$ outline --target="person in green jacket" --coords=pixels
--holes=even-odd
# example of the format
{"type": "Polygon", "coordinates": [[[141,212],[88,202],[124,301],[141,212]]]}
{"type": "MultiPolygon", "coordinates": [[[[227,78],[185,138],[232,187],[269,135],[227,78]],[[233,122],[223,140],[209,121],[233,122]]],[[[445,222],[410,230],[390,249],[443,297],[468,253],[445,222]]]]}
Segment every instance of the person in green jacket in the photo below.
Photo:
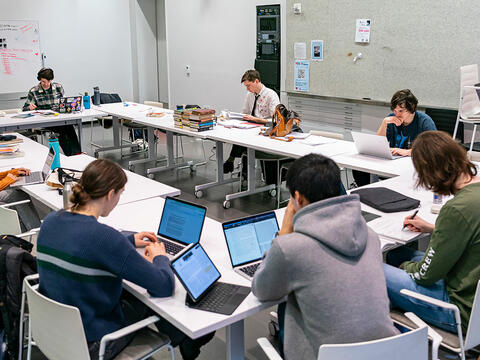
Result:
{"type": "Polygon", "coordinates": [[[391,306],[415,313],[427,322],[449,331],[456,332],[455,320],[452,312],[400,294],[400,290],[404,288],[456,305],[460,311],[463,332],[467,329],[477,285],[480,277],[480,182],[475,165],[468,159],[466,151],[447,134],[439,131],[428,131],[419,135],[412,145],[412,160],[418,176],[417,185],[442,195],[455,195],[442,208],[434,225],[416,216],[412,219],[408,216],[403,223],[412,231],[431,233],[429,245],[425,253],[406,247],[401,247],[387,254],[387,264],[383,264],[391,306]]]}

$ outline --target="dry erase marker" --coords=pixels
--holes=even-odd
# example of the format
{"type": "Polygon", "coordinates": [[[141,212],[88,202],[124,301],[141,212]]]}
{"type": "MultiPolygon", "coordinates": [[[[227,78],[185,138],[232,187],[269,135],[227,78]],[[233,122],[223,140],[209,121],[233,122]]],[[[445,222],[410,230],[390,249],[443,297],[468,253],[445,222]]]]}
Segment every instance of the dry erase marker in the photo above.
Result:
{"type": "MultiPolygon", "coordinates": [[[[415,218],[415,217],[418,213],[419,210],[417,209],[410,218],[411,220],[415,218]]],[[[402,229],[403,231],[407,225],[408,224],[405,224],[402,229]]]]}

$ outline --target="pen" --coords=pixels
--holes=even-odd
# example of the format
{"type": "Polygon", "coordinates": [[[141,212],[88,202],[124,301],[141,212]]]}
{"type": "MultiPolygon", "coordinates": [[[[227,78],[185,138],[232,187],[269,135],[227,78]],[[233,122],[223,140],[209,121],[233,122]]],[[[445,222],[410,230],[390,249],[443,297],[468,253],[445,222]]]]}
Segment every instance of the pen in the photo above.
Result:
{"type": "MultiPolygon", "coordinates": [[[[419,210],[417,209],[410,218],[410,219],[414,219],[416,215],[417,215],[419,210]]],[[[402,229],[403,231],[407,225],[408,224],[405,224],[402,229]]]]}

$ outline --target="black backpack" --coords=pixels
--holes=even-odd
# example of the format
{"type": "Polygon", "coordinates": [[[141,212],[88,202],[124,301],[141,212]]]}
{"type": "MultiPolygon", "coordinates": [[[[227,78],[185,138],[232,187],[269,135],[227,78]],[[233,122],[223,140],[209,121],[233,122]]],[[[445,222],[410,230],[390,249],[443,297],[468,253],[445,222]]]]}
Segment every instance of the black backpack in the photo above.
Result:
{"type": "MultiPolygon", "coordinates": [[[[30,253],[34,245],[14,235],[0,235],[0,332],[4,332],[4,340],[6,340],[6,357],[3,359],[17,359],[19,342],[19,328],[22,291],[22,283],[25,276],[31,275],[37,273],[37,269],[36,258],[30,253]]],[[[3,341],[0,341],[0,348],[1,346],[3,341]]]]}
{"type": "MultiPolygon", "coordinates": [[[[100,104],[117,103],[122,102],[122,101],[121,97],[117,94],[113,93],[112,94],[108,93],[100,93],[100,104]]],[[[112,127],[112,120],[108,119],[104,119],[103,121],[103,125],[105,129],[112,127]]]]}

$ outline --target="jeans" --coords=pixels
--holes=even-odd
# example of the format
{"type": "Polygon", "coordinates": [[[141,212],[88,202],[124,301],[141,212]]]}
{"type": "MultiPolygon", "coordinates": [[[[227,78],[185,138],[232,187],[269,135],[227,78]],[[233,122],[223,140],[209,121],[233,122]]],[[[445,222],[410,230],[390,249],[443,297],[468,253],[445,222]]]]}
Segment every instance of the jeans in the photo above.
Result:
{"type": "MultiPolygon", "coordinates": [[[[22,232],[30,231],[31,229],[40,227],[41,222],[38,214],[32,202],[29,203],[13,206],[9,209],[16,210],[18,215],[22,232]]],[[[6,204],[20,201],[25,200],[30,200],[30,198],[27,194],[20,190],[16,189],[7,189],[0,192],[0,204],[6,204]]]]}
{"type": "Polygon", "coordinates": [[[456,332],[457,328],[454,315],[452,311],[409,297],[400,293],[400,289],[407,289],[445,302],[449,302],[449,298],[444,279],[437,281],[434,285],[428,286],[418,285],[410,276],[406,271],[398,268],[399,265],[406,261],[419,261],[425,256],[423,252],[407,247],[401,247],[391,251],[387,255],[387,264],[384,264],[384,270],[390,304],[391,308],[399,308],[407,312],[413,312],[426,322],[450,332],[456,332]]]}

